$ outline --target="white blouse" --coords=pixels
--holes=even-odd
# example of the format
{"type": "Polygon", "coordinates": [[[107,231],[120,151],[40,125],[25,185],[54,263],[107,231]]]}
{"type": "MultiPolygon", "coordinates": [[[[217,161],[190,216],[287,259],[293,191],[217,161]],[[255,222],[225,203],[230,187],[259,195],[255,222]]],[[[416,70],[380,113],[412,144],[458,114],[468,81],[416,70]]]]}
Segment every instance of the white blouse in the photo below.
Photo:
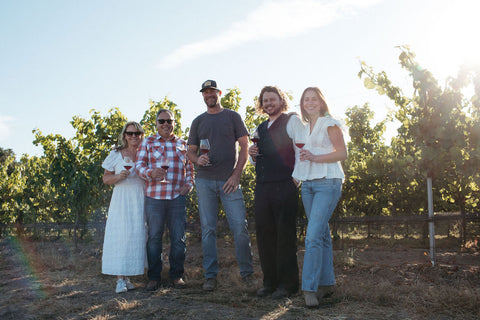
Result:
{"type": "MultiPolygon", "coordinates": [[[[304,149],[309,151],[314,155],[328,154],[334,151],[334,148],[330,140],[327,129],[332,126],[337,126],[341,129],[341,125],[339,121],[328,116],[324,117],[319,117],[316,122],[315,126],[310,135],[310,123],[306,124],[303,129],[303,133],[305,138],[305,144],[304,149]]],[[[296,179],[302,181],[319,179],[324,178],[331,179],[335,178],[344,179],[344,173],[340,161],[332,163],[319,163],[306,160],[300,162],[297,158],[292,176],[296,179]]]]}

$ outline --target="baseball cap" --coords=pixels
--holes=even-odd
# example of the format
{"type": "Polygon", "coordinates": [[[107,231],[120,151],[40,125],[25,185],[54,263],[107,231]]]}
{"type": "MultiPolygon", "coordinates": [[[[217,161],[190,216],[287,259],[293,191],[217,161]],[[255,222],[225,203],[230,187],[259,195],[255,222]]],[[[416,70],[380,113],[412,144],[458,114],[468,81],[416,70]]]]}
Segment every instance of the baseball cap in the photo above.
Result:
{"type": "Polygon", "coordinates": [[[206,81],[202,83],[202,86],[200,92],[202,92],[206,89],[211,88],[217,90],[218,90],[216,81],[212,80],[206,80],[206,81]]]}

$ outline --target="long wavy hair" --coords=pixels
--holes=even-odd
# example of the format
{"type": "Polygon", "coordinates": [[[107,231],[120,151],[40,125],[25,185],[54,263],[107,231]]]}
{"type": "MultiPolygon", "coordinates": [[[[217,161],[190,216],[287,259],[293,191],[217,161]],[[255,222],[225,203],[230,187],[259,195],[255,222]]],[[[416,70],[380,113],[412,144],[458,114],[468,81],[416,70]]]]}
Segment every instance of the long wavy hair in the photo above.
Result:
{"type": "Polygon", "coordinates": [[[276,94],[280,97],[280,101],[282,106],[281,110],[282,112],[288,110],[288,99],[286,94],[276,86],[264,86],[261,91],[257,101],[256,102],[256,112],[260,114],[265,114],[265,112],[263,109],[263,96],[265,92],[272,92],[276,94]]]}
{"type": "Polygon", "coordinates": [[[114,149],[118,151],[128,147],[128,143],[125,137],[125,132],[127,127],[131,125],[133,125],[136,129],[138,131],[142,133],[141,137],[143,140],[144,136],[144,131],[141,125],[138,123],[134,121],[129,121],[124,125],[118,138],[118,146],[114,149]]]}
{"type": "Polygon", "coordinates": [[[304,106],[304,100],[305,94],[309,91],[313,91],[318,97],[320,101],[321,106],[320,107],[320,116],[325,116],[330,115],[329,110],[329,108],[327,104],[324,96],[320,89],[317,87],[307,87],[302,94],[300,102],[300,106],[302,118],[305,122],[308,122],[309,120],[305,111],[304,106]]]}

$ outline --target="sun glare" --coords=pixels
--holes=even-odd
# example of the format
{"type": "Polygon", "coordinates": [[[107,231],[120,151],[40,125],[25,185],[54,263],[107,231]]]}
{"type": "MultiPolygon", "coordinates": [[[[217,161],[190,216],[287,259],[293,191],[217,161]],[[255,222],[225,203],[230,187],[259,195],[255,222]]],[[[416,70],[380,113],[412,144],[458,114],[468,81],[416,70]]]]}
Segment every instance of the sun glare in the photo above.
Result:
{"type": "Polygon", "coordinates": [[[428,18],[422,22],[421,41],[425,46],[422,53],[417,54],[419,62],[424,62],[426,67],[432,71],[437,77],[442,78],[456,75],[460,66],[465,64],[474,65],[480,64],[480,43],[477,38],[480,27],[480,21],[478,18],[478,12],[480,12],[480,1],[474,0],[465,1],[461,0],[459,1],[438,1],[438,5],[432,10],[428,18]]]}

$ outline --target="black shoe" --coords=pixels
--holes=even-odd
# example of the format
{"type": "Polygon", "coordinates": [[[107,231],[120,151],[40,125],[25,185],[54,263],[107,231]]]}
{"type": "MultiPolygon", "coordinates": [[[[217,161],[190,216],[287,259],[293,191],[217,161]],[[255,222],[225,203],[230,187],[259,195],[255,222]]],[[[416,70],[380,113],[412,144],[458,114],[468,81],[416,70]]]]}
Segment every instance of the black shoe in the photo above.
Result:
{"type": "Polygon", "coordinates": [[[274,292],[272,294],[272,298],[275,299],[282,299],[288,297],[290,294],[290,292],[284,288],[279,288],[274,292]]]}
{"type": "Polygon", "coordinates": [[[265,297],[273,293],[274,291],[274,289],[269,287],[261,287],[257,292],[257,296],[261,297],[265,297]]]}

